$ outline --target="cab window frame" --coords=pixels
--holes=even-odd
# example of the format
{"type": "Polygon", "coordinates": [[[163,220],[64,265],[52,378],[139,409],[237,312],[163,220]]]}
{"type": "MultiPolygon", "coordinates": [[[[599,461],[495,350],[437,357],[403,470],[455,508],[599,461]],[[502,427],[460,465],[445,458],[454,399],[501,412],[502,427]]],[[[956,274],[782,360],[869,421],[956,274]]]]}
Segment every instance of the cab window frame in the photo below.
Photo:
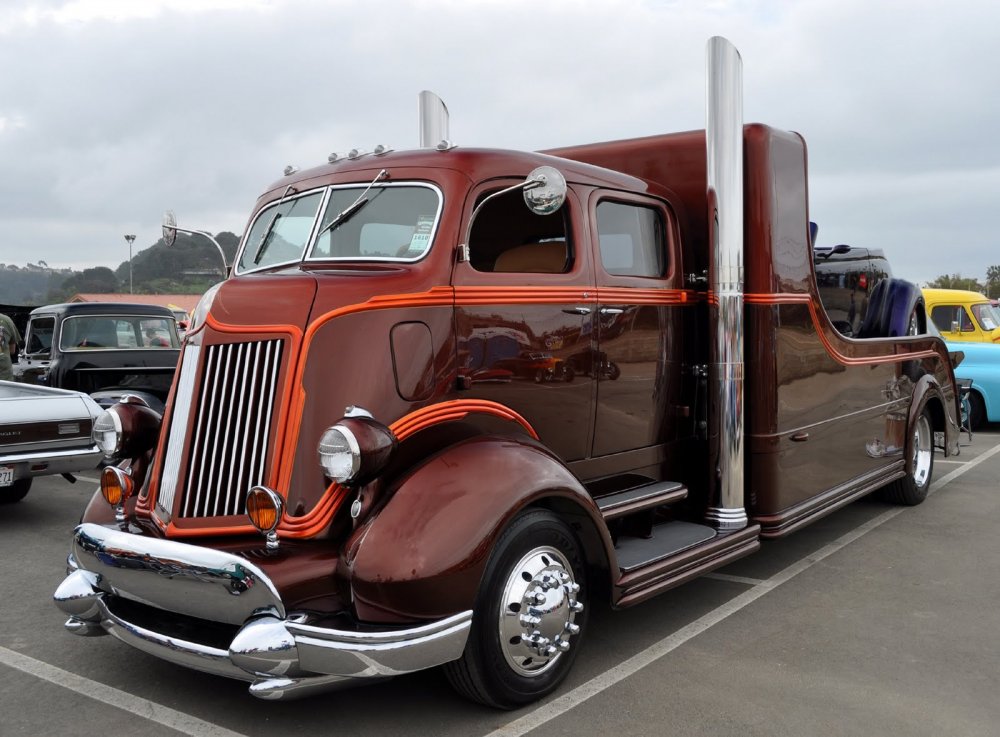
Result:
{"type": "Polygon", "coordinates": [[[677,246],[680,237],[678,219],[669,203],[655,196],[645,196],[612,190],[596,190],[592,193],[589,211],[590,227],[593,234],[593,257],[597,271],[604,283],[641,286],[655,283],[660,287],[681,288],[683,284],[677,284],[680,272],[679,253],[677,246]],[[604,254],[601,247],[601,234],[597,208],[606,203],[652,210],[658,218],[660,246],[662,253],[661,274],[655,275],[617,273],[608,269],[604,261],[604,254]]]}

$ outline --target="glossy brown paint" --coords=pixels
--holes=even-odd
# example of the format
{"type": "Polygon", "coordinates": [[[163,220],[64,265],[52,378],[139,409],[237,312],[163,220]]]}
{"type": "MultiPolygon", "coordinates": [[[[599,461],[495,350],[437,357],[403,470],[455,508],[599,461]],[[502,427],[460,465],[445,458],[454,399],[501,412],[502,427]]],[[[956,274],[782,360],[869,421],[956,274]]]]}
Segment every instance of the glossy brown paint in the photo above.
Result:
{"type": "MultiPolygon", "coordinates": [[[[257,202],[260,208],[280,196],[289,183],[299,191],[331,183],[367,182],[384,166],[395,180],[433,181],[445,195],[434,246],[424,259],[411,264],[311,263],[230,278],[219,293],[208,325],[191,339],[202,346],[276,335],[285,341],[267,470],[269,482],[289,502],[279,535],[314,538],[320,552],[297,563],[270,563],[295,600],[321,595],[334,567],[343,587],[352,587],[353,614],[367,622],[401,622],[439,617],[472,606],[492,542],[509,519],[527,504],[554,505],[578,523],[593,563],[608,570],[615,603],[629,605],[756,548],[757,527],[622,576],[607,529],[584,485],[614,484],[614,478],[679,479],[690,488],[684,512],[694,521],[713,500],[711,444],[698,439],[698,381],[692,368],[707,361],[706,339],[714,308],[710,295],[684,278],[708,268],[703,132],[697,131],[560,150],[565,160],[537,154],[469,150],[407,153],[325,167],[283,180],[257,202]],[[559,167],[569,182],[567,223],[573,258],[567,274],[482,273],[456,257],[479,193],[514,182],[542,163],[559,167]],[[352,405],[364,407],[386,426],[440,403],[487,400],[517,412],[525,424],[488,415],[462,417],[463,436],[447,418],[420,431],[421,453],[390,462],[373,507],[364,506],[363,524],[345,541],[345,501],[356,492],[331,488],[317,461],[319,436],[352,405]],[[611,276],[600,265],[592,207],[603,198],[642,202],[660,210],[667,225],[668,274],[662,279],[611,276]],[[621,308],[621,315],[601,316],[601,306],[621,308]],[[536,432],[540,446],[525,440],[536,432]]],[[[903,471],[902,453],[872,458],[862,438],[899,450],[908,442],[905,419],[919,402],[939,402],[950,448],[955,432],[943,418],[955,409],[944,345],[930,338],[852,341],[831,328],[816,293],[808,235],[805,147],[800,137],[760,126],[746,127],[748,513],[770,534],[783,534],[903,471]]],[[[244,519],[164,521],[167,536],[237,534],[251,530],[244,519]]],[[[281,561],[305,550],[292,541],[281,561]]],[[[228,545],[211,536],[204,544],[228,545]]]]}
{"type": "MultiPolygon", "coordinates": [[[[586,491],[555,457],[539,445],[509,438],[481,437],[464,441],[427,460],[401,481],[385,506],[354,532],[345,547],[344,561],[359,619],[373,621],[434,619],[468,607],[475,597],[494,539],[519,509],[545,499],[547,504],[561,501],[575,510],[573,516],[600,530],[600,515],[586,491]]],[[[600,548],[588,550],[588,556],[613,557],[613,545],[604,530],[600,548]]],[[[601,565],[601,558],[590,562],[601,565]]]]}
{"type": "MultiPolygon", "coordinates": [[[[745,126],[745,257],[746,325],[747,505],[749,515],[773,526],[800,515],[814,497],[817,510],[828,508],[824,498],[842,488],[859,493],[872,490],[871,475],[883,482],[899,474],[901,427],[896,418],[909,412],[914,381],[929,373],[942,406],[954,416],[951,371],[943,345],[929,337],[857,341],[842,337],[828,321],[815,286],[808,229],[805,143],[800,136],[756,124],[745,126]],[[867,445],[894,447],[897,453],[872,459],[867,445]]],[[[549,153],[612,168],[655,181],[677,196],[671,203],[678,213],[686,261],[695,273],[707,267],[704,132],[692,132],[554,150],[549,153]]],[[[957,441],[955,423],[942,421],[950,451],[957,441]]],[[[711,298],[707,322],[697,328],[704,332],[715,317],[711,298]]],[[[711,408],[708,426],[718,428],[717,409],[711,408]]],[[[685,479],[694,488],[701,486],[697,478],[685,479]]],[[[714,480],[708,474],[710,500],[714,480]]]]}

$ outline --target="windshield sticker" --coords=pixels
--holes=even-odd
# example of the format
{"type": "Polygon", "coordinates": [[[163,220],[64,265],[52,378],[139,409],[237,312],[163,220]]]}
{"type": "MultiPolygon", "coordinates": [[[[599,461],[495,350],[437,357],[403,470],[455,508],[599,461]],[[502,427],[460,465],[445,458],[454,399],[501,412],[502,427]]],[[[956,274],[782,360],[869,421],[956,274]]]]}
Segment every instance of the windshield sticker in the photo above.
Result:
{"type": "Polygon", "coordinates": [[[430,235],[435,221],[435,217],[419,217],[409,245],[405,252],[401,254],[403,257],[414,256],[424,253],[428,248],[430,244],[430,235]]]}

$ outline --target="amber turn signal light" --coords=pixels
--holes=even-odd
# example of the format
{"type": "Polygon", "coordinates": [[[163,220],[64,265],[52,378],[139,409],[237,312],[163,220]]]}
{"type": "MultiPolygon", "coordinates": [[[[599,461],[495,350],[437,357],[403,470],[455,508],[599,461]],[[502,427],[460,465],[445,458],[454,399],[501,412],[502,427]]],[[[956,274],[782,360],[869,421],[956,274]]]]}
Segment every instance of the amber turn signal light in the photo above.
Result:
{"type": "Polygon", "coordinates": [[[265,486],[254,486],[248,493],[246,499],[246,507],[247,513],[252,523],[259,531],[267,536],[267,548],[272,549],[277,548],[277,537],[275,531],[280,521],[284,506],[284,499],[275,491],[265,486]]]}
{"type": "Polygon", "coordinates": [[[128,498],[132,495],[134,484],[132,478],[121,469],[110,465],[104,469],[101,475],[100,487],[102,495],[109,504],[114,507],[120,506],[128,498]]]}

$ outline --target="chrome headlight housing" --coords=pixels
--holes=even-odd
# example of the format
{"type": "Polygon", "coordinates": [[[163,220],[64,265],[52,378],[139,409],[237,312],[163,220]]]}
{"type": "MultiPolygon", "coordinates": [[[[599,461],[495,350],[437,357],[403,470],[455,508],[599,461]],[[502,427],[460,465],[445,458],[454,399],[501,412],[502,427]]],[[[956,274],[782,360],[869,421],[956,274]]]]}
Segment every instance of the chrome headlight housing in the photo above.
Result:
{"type": "Polygon", "coordinates": [[[121,419],[113,407],[102,412],[94,422],[92,429],[92,438],[107,459],[113,459],[121,449],[123,436],[123,430],[121,419]]]}
{"type": "Polygon", "coordinates": [[[325,473],[330,479],[339,483],[346,483],[355,477],[361,466],[361,450],[357,439],[352,431],[343,425],[339,424],[327,429],[321,437],[318,448],[320,463],[325,473]]]}
{"type": "Polygon", "coordinates": [[[342,484],[364,485],[378,476],[385,467],[397,444],[397,439],[389,428],[375,420],[361,409],[349,408],[349,414],[327,429],[321,436],[318,449],[320,463],[326,476],[332,481],[342,484]]]}
{"type": "Polygon", "coordinates": [[[150,450],[156,443],[160,428],[162,418],[140,398],[133,395],[125,395],[119,402],[98,415],[92,427],[92,439],[107,459],[134,458],[150,450]]]}

